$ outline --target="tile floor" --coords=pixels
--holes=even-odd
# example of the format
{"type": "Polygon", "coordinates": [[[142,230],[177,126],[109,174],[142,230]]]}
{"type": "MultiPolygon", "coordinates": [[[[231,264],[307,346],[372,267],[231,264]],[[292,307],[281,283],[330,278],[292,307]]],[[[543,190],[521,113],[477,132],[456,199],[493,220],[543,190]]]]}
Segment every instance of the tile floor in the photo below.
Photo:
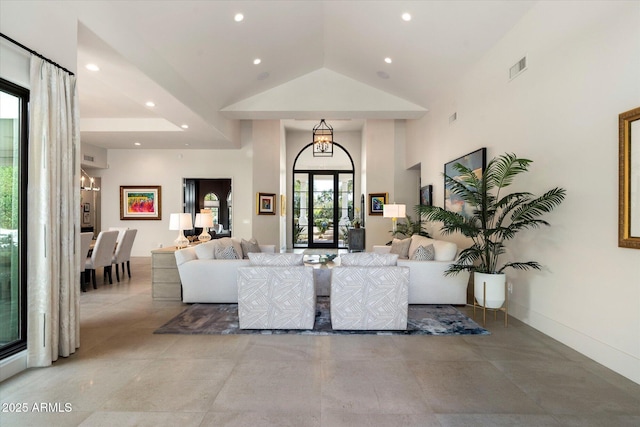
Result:
{"type": "Polygon", "coordinates": [[[183,303],[151,300],[150,258],[135,258],[132,262],[133,278],[84,293],[81,298],[81,348],[71,357],[57,361],[52,367],[28,370],[0,384],[0,403],[49,403],[70,404],[71,412],[45,413],[0,413],[0,426],[296,426],[385,426],[640,426],[640,387],[513,318],[506,330],[501,320],[487,322],[492,336],[441,337],[355,336],[312,337],[306,336],[202,336],[152,335],[152,331],[183,310],[183,303]]]}

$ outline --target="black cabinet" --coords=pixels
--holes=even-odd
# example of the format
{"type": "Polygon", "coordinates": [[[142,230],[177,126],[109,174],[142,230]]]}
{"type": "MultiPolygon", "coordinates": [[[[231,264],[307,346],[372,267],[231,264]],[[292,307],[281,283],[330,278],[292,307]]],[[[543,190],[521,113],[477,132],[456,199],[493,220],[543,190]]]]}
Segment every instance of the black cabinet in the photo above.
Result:
{"type": "Polygon", "coordinates": [[[365,250],[365,228],[350,228],[348,232],[348,248],[350,252],[360,252],[365,250]]]}

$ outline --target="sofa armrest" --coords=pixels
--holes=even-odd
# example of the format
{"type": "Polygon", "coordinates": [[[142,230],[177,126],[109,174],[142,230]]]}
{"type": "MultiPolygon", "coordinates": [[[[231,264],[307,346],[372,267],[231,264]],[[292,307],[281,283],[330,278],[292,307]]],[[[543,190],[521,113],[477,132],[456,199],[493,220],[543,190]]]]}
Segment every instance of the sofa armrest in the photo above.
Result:
{"type": "Polygon", "coordinates": [[[186,262],[198,259],[194,247],[189,247],[175,251],[176,263],[178,267],[186,262]]]}

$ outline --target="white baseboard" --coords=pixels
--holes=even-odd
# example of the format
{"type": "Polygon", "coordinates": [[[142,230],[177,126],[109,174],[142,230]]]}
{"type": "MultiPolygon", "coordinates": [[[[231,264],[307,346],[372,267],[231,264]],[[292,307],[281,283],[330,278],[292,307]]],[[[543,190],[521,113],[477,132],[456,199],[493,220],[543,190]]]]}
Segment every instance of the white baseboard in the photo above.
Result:
{"type": "Polygon", "coordinates": [[[521,321],[551,337],[636,383],[640,384],[640,358],[619,350],[580,331],[567,326],[537,312],[532,311],[528,308],[510,301],[509,306],[509,314],[521,321]]]}
{"type": "Polygon", "coordinates": [[[0,382],[1,382],[15,375],[20,372],[24,371],[27,367],[27,351],[25,350],[0,361],[0,382]]]}

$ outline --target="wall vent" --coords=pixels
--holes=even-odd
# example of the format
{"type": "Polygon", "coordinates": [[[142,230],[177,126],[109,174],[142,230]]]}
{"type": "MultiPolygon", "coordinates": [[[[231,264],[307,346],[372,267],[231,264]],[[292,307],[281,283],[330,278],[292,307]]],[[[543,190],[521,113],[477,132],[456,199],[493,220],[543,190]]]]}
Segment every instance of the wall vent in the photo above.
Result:
{"type": "Polygon", "coordinates": [[[450,124],[456,121],[457,119],[457,112],[454,112],[449,118],[449,122],[450,124]]]}
{"type": "Polygon", "coordinates": [[[94,162],[94,158],[93,156],[85,155],[87,154],[83,155],[83,160],[85,161],[94,162]]]}
{"type": "Polygon", "coordinates": [[[509,73],[510,79],[512,79],[516,77],[524,71],[527,67],[527,60],[526,56],[522,58],[515,64],[510,68],[509,73]]]}

